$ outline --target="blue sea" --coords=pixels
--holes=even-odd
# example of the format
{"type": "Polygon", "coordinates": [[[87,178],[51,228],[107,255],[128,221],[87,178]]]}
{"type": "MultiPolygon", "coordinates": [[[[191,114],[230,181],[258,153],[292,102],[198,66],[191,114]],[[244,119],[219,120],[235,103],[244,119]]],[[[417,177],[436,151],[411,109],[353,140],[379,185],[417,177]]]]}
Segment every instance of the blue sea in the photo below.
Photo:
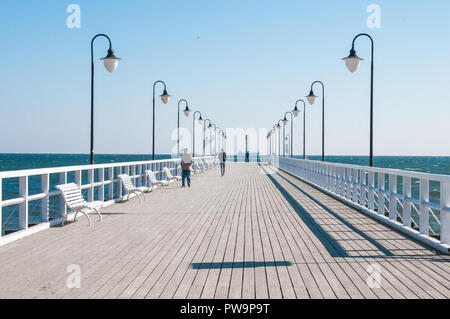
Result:
{"type": "MultiPolygon", "coordinates": [[[[18,170],[27,169],[81,165],[89,165],[89,154],[0,154],[0,171],[18,170]]],[[[376,156],[374,159],[374,165],[378,167],[399,169],[426,173],[445,174],[450,175],[450,156],[445,157],[417,156],[376,156]]],[[[95,156],[95,163],[98,164],[121,162],[142,161],[151,160],[151,155],[113,154],[99,154],[95,156]]],[[[2,219],[3,231],[7,233],[17,230],[18,226],[17,215],[17,206],[3,208],[3,214],[2,219]]],[[[325,161],[332,162],[368,166],[368,157],[364,156],[327,156],[325,161]]],[[[17,177],[3,180],[3,200],[19,197],[18,182],[17,177]]],[[[30,220],[30,226],[39,222],[40,210],[40,201],[30,202],[29,212],[30,220]]],[[[40,192],[40,176],[29,177],[29,194],[36,194],[40,192]]],[[[437,185],[430,184],[431,195],[430,200],[435,202],[439,202],[439,190],[437,185]]],[[[59,198],[51,198],[50,203],[50,217],[53,218],[57,207],[59,207],[59,198]]],[[[54,188],[58,183],[58,176],[50,175],[50,189],[54,188]]],[[[244,161],[244,156],[229,156],[230,161],[244,161]]],[[[167,159],[172,157],[167,154],[156,155],[156,159],[167,159]]],[[[251,154],[250,160],[255,161],[261,158],[255,154],[251,154]]],[[[320,160],[321,156],[307,156],[311,160],[320,160]]],[[[68,182],[75,180],[73,174],[68,174],[68,182]]],[[[83,183],[87,183],[87,177],[85,173],[82,177],[83,183]]],[[[418,191],[418,188],[413,186],[413,194],[418,191]]],[[[98,197],[98,192],[96,192],[94,197],[98,197]]],[[[294,156],[298,159],[302,156],[294,156]]],[[[93,177],[96,181],[98,176],[93,177]]],[[[397,186],[401,189],[401,184],[397,186]]]]}

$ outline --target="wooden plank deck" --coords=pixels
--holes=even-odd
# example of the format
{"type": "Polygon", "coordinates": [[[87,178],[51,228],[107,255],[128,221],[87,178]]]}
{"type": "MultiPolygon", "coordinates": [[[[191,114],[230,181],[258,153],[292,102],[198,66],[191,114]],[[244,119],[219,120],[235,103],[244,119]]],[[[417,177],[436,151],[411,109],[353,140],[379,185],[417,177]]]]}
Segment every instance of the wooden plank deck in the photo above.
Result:
{"type": "Polygon", "coordinates": [[[450,257],[441,255],[368,217],[287,174],[253,163],[229,163],[225,177],[220,177],[218,168],[193,178],[193,188],[183,189],[174,187],[166,192],[156,191],[146,195],[146,201],[140,204],[137,199],[103,209],[104,222],[89,229],[86,220],[81,217],[78,222],[44,231],[0,248],[0,298],[305,298],[450,298],[450,257]],[[68,265],[79,265],[81,270],[81,289],[71,289],[66,287],[68,265]],[[367,285],[370,269],[379,269],[381,281],[378,288],[367,285]]]}

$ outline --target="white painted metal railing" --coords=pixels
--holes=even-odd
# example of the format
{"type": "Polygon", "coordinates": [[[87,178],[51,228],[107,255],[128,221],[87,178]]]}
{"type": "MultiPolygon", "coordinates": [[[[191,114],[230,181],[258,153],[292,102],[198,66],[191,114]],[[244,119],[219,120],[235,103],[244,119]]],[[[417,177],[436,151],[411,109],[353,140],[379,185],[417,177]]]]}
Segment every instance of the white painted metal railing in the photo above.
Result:
{"type": "MultiPolygon", "coordinates": [[[[136,186],[148,186],[149,182],[146,177],[145,171],[150,169],[161,175],[164,167],[174,170],[178,168],[179,159],[163,160],[117,163],[75,166],[0,172],[0,245],[19,239],[60,223],[64,219],[71,219],[67,214],[67,208],[60,192],[53,187],[57,184],[63,184],[69,182],[74,182],[79,185],[85,195],[88,202],[96,200],[105,202],[105,206],[114,203],[115,199],[119,198],[123,195],[122,184],[117,176],[121,174],[129,174],[136,186]],[[2,199],[2,189],[8,180],[18,180],[18,194],[12,198],[2,199]],[[18,230],[5,235],[2,228],[14,214],[18,214],[18,230]],[[40,215],[30,227],[30,206],[36,203],[40,205],[40,215]],[[29,183],[31,178],[41,184],[39,190],[34,189],[32,194],[29,183]],[[58,206],[50,212],[50,200],[56,200],[58,206]],[[9,213],[4,223],[2,215],[9,213]],[[8,212],[4,210],[8,208],[8,212]]],[[[201,160],[215,158],[211,156],[197,157],[194,160],[201,160]]]]}
{"type": "Polygon", "coordinates": [[[349,204],[411,236],[445,253],[449,253],[450,245],[450,175],[429,174],[393,169],[389,169],[333,163],[279,157],[271,157],[271,164],[315,186],[329,194],[349,204]],[[433,189],[429,190],[431,184],[433,189]]]}

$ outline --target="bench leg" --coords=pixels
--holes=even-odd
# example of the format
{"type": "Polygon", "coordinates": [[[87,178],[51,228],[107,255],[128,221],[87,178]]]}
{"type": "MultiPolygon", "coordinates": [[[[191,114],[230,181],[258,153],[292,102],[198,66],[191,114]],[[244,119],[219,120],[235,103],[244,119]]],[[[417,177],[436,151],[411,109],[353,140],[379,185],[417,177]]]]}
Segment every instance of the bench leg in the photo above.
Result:
{"type": "MultiPolygon", "coordinates": [[[[84,209],[77,211],[75,215],[76,218],[77,213],[79,212],[86,216],[89,222],[89,227],[93,227],[92,226],[91,220],[89,216],[84,210],[84,209]]],[[[77,219],[74,219],[74,220],[75,221],[77,219]]]]}
{"type": "Polygon", "coordinates": [[[96,208],[94,208],[94,211],[98,214],[99,218],[99,222],[103,222],[102,216],[98,209],[96,208]]]}

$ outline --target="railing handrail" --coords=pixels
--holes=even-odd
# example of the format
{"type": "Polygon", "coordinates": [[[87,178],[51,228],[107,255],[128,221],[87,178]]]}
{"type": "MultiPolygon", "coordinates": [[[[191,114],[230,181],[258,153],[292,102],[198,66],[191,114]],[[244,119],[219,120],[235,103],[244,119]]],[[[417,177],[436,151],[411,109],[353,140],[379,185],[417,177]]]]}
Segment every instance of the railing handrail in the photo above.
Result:
{"type": "MultiPolygon", "coordinates": [[[[71,166],[66,166],[46,168],[41,168],[20,170],[4,171],[0,171],[0,178],[9,178],[38,175],[58,173],[74,171],[95,169],[128,166],[147,164],[154,164],[170,162],[176,162],[180,161],[180,157],[175,159],[147,160],[148,161],[119,162],[100,164],[91,164],[71,166]]],[[[196,159],[213,157],[215,156],[201,156],[193,158],[196,159]]]]}
{"type": "Polygon", "coordinates": [[[361,170],[365,170],[371,172],[383,173],[388,174],[399,175],[413,178],[422,179],[426,179],[435,181],[450,182],[450,175],[429,173],[416,172],[412,171],[408,171],[399,169],[374,167],[363,166],[352,164],[348,164],[332,162],[323,162],[316,160],[299,159],[295,158],[290,158],[288,159],[303,162],[307,162],[322,165],[329,165],[337,167],[357,169],[361,170]]]}

